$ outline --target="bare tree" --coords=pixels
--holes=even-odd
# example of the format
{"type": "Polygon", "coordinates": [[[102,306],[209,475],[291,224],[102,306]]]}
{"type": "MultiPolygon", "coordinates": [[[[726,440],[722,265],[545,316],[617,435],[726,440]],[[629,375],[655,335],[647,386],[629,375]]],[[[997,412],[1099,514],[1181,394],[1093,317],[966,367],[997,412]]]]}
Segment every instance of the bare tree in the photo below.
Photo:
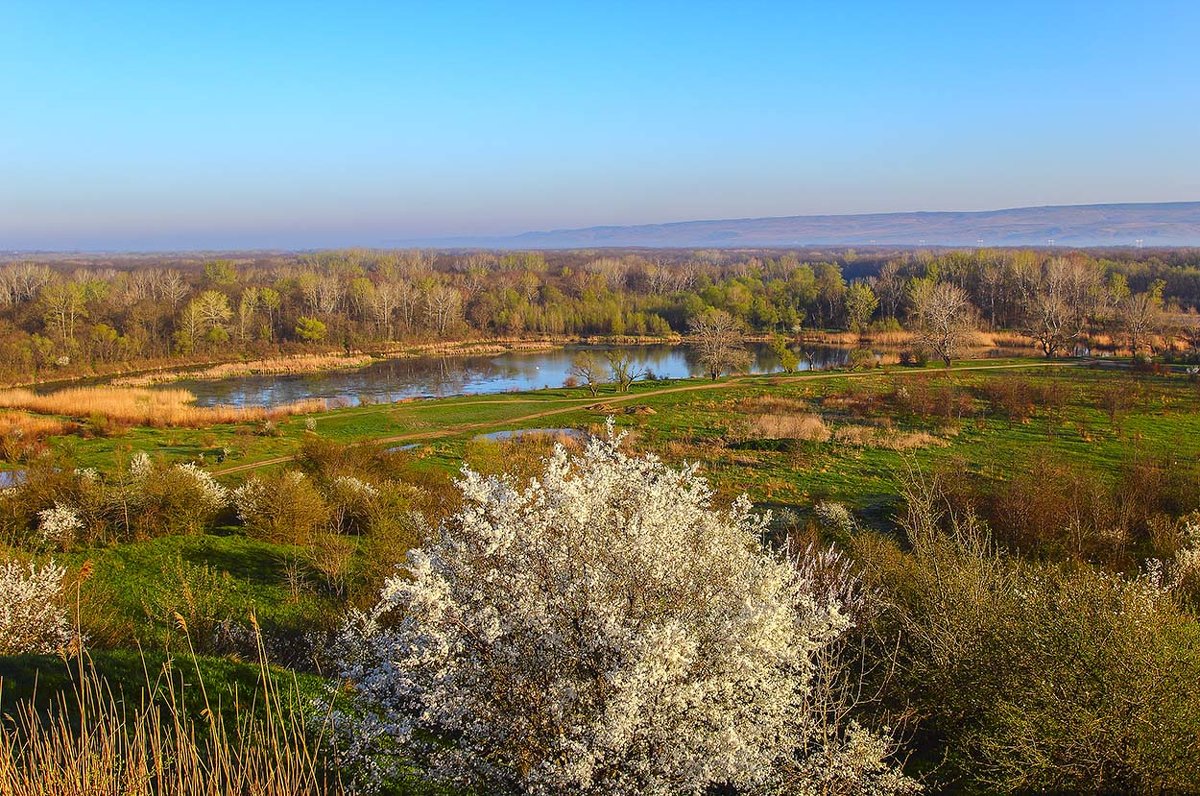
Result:
{"type": "Polygon", "coordinates": [[[934,283],[923,281],[915,284],[911,294],[917,342],[924,350],[941,359],[947,367],[967,346],[976,327],[975,318],[975,309],[965,291],[956,285],[944,282],[934,283]]]}
{"type": "Polygon", "coordinates": [[[612,349],[607,353],[606,357],[613,380],[616,384],[619,392],[627,392],[634,381],[644,376],[646,371],[637,369],[632,353],[626,350],[618,349],[612,349]]]}
{"type": "Polygon", "coordinates": [[[1047,357],[1051,357],[1060,351],[1064,351],[1083,335],[1091,317],[1101,305],[1103,292],[1099,271],[1084,261],[1056,258],[1046,263],[1037,279],[1026,285],[1024,303],[1024,333],[1035,341],[1047,357]]]}
{"type": "Polygon", "coordinates": [[[1136,355],[1143,344],[1147,343],[1153,334],[1161,329],[1164,319],[1162,308],[1161,283],[1156,283],[1148,292],[1131,294],[1122,299],[1117,308],[1117,315],[1119,322],[1129,341],[1131,353],[1136,355]]]}
{"type": "Polygon", "coordinates": [[[590,395],[596,396],[600,385],[604,382],[604,367],[593,353],[584,350],[574,357],[570,366],[569,375],[579,380],[588,390],[590,395]]]}
{"type": "Polygon", "coordinates": [[[739,322],[728,313],[722,310],[713,310],[692,321],[689,343],[695,347],[699,355],[700,361],[708,375],[715,381],[724,373],[747,368],[750,363],[750,355],[744,345],[744,336],[739,322]]]}

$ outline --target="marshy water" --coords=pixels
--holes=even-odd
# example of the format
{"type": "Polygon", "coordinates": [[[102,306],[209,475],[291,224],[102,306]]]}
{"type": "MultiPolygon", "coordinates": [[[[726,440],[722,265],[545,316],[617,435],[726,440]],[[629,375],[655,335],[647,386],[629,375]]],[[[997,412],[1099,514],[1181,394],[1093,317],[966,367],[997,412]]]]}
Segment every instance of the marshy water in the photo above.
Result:
{"type": "MultiPolygon", "coordinates": [[[[687,346],[656,345],[652,346],[577,346],[534,352],[510,352],[496,355],[431,357],[383,360],[358,369],[287,375],[233,377],[228,379],[173,382],[166,387],[187,389],[195,395],[197,405],[274,406],[308,398],[321,398],[357,404],[364,401],[381,403],[421,396],[445,396],[463,394],[487,394],[561,387],[568,378],[572,360],[582,350],[594,351],[599,358],[615,348],[631,353],[639,371],[647,371],[660,378],[684,378],[704,375],[694,350],[687,346]]],[[[805,350],[812,358],[801,357],[801,369],[822,369],[845,364],[851,349],[816,345],[805,350]]],[[[752,356],[751,373],[770,373],[780,370],[778,358],[766,343],[749,346],[752,356]]]]}

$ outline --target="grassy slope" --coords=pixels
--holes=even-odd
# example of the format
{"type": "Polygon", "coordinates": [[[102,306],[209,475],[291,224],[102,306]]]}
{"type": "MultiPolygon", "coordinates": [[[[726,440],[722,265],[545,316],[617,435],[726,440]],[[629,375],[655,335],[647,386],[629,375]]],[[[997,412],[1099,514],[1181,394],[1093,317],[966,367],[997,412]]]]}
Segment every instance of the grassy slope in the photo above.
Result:
{"type": "MultiPolygon", "coordinates": [[[[386,438],[426,439],[418,467],[453,472],[474,449],[470,441],[482,431],[510,428],[597,426],[611,412],[619,426],[633,432],[637,446],[661,452],[667,459],[699,460],[723,499],[745,490],[761,505],[806,509],[819,497],[849,502],[875,524],[885,525],[895,496],[894,473],[907,456],[926,466],[953,460],[973,472],[999,478],[1033,449],[1047,449],[1111,473],[1136,450],[1186,457],[1200,456],[1200,389],[1181,377],[1142,376],[1070,366],[1044,367],[1037,361],[964,363],[931,379],[948,379],[968,392],[988,379],[1018,378],[1064,385],[1068,404],[1056,414],[1040,410],[1026,422],[998,419],[978,397],[954,434],[945,433],[946,420],[891,414],[896,429],[941,433],[945,447],[923,447],[906,454],[878,448],[859,448],[833,443],[801,443],[789,450],[726,444],[721,439],[743,419],[742,401],[768,395],[802,400],[833,426],[868,423],[872,418],[852,417],[830,398],[851,390],[883,393],[916,371],[749,377],[713,383],[694,381],[639,384],[629,396],[606,393],[594,399],[581,390],[547,390],[530,393],[453,398],[334,410],[314,416],[318,435],[341,441],[372,444],[386,438]],[[1142,391],[1142,400],[1122,418],[1119,432],[1095,406],[1099,389],[1115,380],[1142,391]],[[654,413],[625,413],[631,407],[649,407],[654,413]]],[[[286,588],[281,562],[297,550],[245,538],[230,528],[198,536],[162,538],[72,553],[67,559],[74,566],[91,559],[96,569],[93,578],[116,630],[134,630],[148,642],[167,637],[182,578],[208,585],[200,599],[216,600],[220,609],[243,617],[255,611],[265,626],[292,628],[323,626],[342,609],[332,600],[308,591],[295,596],[286,588]]],[[[303,417],[280,424],[280,436],[257,436],[232,426],[204,430],[136,429],[115,438],[58,440],[85,465],[110,467],[115,452],[141,450],[183,460],[227,444],[238,454],[214,470],[229,470],[292,455],[306,432],[303,417]]],[[[3,662],[5,700],[18,693],[44,665],[12,660],[3,662]]],[[[136,682],[141,676],[117,650],[112,655],[114,676],[136,682]]],[[[212,662],[215,677],[235,680],[242,675],[221,668],[240,664],[212,662]]],[[[228,476],[232,482],[253,471],[247,467],[228,476]]]]}

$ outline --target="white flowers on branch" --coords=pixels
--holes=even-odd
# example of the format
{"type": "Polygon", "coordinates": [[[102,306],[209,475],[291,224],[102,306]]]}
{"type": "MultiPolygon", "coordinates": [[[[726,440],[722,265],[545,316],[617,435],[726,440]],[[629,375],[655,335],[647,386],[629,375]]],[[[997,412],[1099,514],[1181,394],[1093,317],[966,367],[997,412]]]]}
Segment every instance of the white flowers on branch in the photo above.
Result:
{"type": "Polygon", "coordinates": [[[56,502],[51,508],[38,512],[38,530],[42,541],[55,545],[64,545],[70,542],[85,526],[77,511],[72,508],[56,502]]]}
{"type": "Polygon", "coordinates": [[[60,602],[62,582],[67,571],[51,562],[39,568],[31,564],[26,568],[13,560],[0,565],[0,655],[11,655],[28,653],[54,653],[69,644],[73,634],[64,609],[60,602]]]}
{"type": "MultiPolygon", "coordinates": [[[[711,490],[694,469],[672,470],[653,457],[636,458],[623,453],[610,427],[607,438],[591,440],[582,454],[571,456],[560,446],[547,461],[542,475],[525,486],[463,469],[463,508],[441,528],[434,542],[411,553],[405,573],[388,581],[373,612],[354,616],[343,635],[343,671],[365,704],[347,720],[363,766],[382,778],[380,749],[418,762],[431,778],[494,793],[699,793],[718,783],[755,791],[790,788],[785,776],[804,769],[805,732],[812,732],[810,688],[819,654],[850,626],[848,613],[825,589],[813,589],[785,557],[764,552],[757,541],[767,518],[755,516],[744,496],[727,513],[711,508],[711,490]]],[[[883,760],[888,743],[867,744],[856,729],[854,750],[881,749],[872,761],[857,760],[857,771],[887,772],[890,781],[871,774],[872,783],[908,783],[883,760]]]]}

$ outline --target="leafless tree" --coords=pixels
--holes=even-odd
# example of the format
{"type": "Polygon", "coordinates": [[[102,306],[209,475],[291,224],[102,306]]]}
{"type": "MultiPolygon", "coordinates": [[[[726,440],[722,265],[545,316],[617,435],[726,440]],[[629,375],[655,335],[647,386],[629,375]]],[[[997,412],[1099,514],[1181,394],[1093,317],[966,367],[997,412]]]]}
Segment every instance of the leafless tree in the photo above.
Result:
{"type": "Polygon", "coordinates": [[[935,283],[917,282],[911,292],[917,344],[931,354],[941,359],[947,367],[967,346],[976,328],[975,309],[965,291],[956,285],[944,282],[935,283]]]}
{"type": "Polygon", "coordinates": [[[747,368],[750,363],[750,355],[744,345],[744,335],[739,322],[728,313],[722,310],[713,310],[691,322],[688,342],[696,348],[700,361],[708,375],[715,380],[725,373],[747,368]]]}
{"type": "Polygon", "coordinates": [[[645,375],[645,371],[637,369],[633,354],[627,350],[613,349],[607,353],[606,357],[613,380],[616,384],[619,392],[628,392],[633,382],[645,375]]]}
{"type": "Polygon", "coordinates": [[[570,366],[569,375],[580,381],[588,390],[590,395],[596,396],[600,385],[604,382],[604,367],[594,354],[584,350],[574,357],[570,366]]]}
{"type": "Polygon", "coordinates": [[[1062,258],[1056,258],[1046,263],[1036,281],[1026,284],[1024,303],[1024,333],[1035,341],[1046,356],[1051,357],[1060,351],[1066,351],[1085,331],[1091,317],[1101,305],[1103,292],[1099,271],[1085,262],[1062,258]]]}

